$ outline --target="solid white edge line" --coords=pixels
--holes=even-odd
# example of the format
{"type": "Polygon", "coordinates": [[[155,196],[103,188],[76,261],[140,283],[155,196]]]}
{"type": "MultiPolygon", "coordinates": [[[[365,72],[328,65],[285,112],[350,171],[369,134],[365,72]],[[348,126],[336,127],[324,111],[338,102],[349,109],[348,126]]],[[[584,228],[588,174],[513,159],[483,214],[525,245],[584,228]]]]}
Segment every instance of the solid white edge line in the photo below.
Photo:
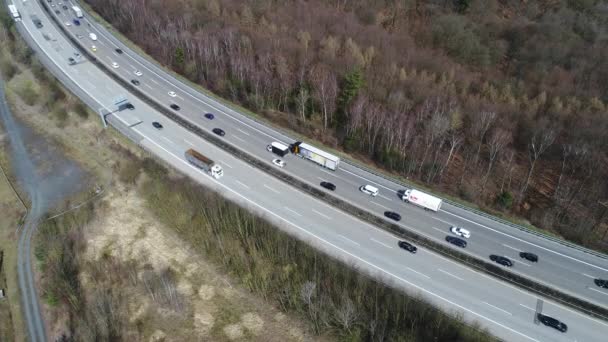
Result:
{"type": "MultiPolygon", "coordinates": [[[[539,341],[516,330],[500,323],[452,301],[396,275],[366,260],[347,251],[332,243],[286,219],[259,204],[216,180],[209,176],[210,180],[230,192],[262,210],[282,221],[287,223],[306,234],[310,235],[325,244],[332,247],[341,252],[373,268],[418,290],[467,312],[473,315],[496,325],[504,329],[533,341],[539,342],[539,341]]],[[[187,162],[172,153],[134,128],[133,130],[159,148],[175,158],[182,163],[202,174],[203,172],[187,162]]],[[[204,177],[209,177],[205,173],[204,177]]]]}
{"type": "MultiPolygon", "coordinates": [[[[540,246],[528,241],[522,239],[497,230],[476,222],[446,211],[441,209],[441,211],[446,213],[460,218],[466,221],[479,226],[486,229],[518,241],[535,247],[543,250],[563,257],[595,268],[608,272],[608,269],[603,268],[592,264],[561,253],[550,249],[545,247],[540,246]]],[[[546,240],[550,242],[550,240],[546,240]]]]}
{"type": "MultiPolygon", "coordinates": [[[[372,267],[377,269],[401,281],[422,291],[440,299],[464,310],[478,317],[482,318],[499,326],[505,329],[525,337],[534,341],[538,341],[511,328],[505,326],[484,316],[473,311],[458,304],[454,303],[449,300],[438,295],[430,291],[421,288],[407,281],[364,260],[358,257],[353,255],[346,251],[328,242],[305,230],[303,230],[307,233],[312,235],[316,238],[322,241],[327,244],[331,245],[342,252],[347,254],[359,260],[364,263],[368,264],[372,267]]],[[[238,196],[267,212],[288,223],[293,225],[298,229],[302,230],[302,228],[296,225],[265,208],[237,193],[233,190],[215,180],[214,181],[221,186],[224,187],[238,196]]],[[[199,172],[203,173],[202,171],[198,170],[184,161],[165,149],[157,143],[147,137],[136,129],[133,128],[133,130],[140,134],[148,140],[160,148],[176,158],[180,161],[189,166],[195,169],[199,172]]],[[[138,62],[140,61],[133,59],[138,63],[142,65],[143,67],[159,77],[159,78],[164,79],[164,77],[162,77],[157,74],[145,65],[138,62]]],[[[572,311],[584,317],[605,325],[605,324],[594,319],[590,317],[579,313],[575,311],[572,311]]],[[[188,95],[194,98],[194,99],[211,107],[215,107],[199,99],[188,93],[188,95]]],[[[54,62],[57,67],[63,71],[65,75],[69,75],[66,70],[61,67],[51,58],[50,59],[54,62]]],[[[254,127],[250,127],[269,137],[273,138],[272,136],[254,127]]],[[[96,97],[87,92],[96,102],[104,106],[96,97]]],[[[242,123],[247,126],[249,125],[230,115],[227,116],[231,118],[242,123]]],[[[25,25],[23,25],[30,35],[33,37],[31,30],[25,25]]],[[[117,115],[114,115],[127,126],[129,125],[117,115]]],[[[34,40],[37,45],[41,47],[39,43],[34,40]]],[[[229,108],[228,107],[229,111],[237,112],[229,108]]],[[[159,84],[152,79],[149,79],[153,82],[159,84]]],[[[98,33],[104,37],[106,36],[104,34],[98,33]]],[[[346,170],[340,169],[346,172],[352,173],[346,170]]],[[[571,311],[573,310],[563,307],[563,308],[571,311]]],[[[358,177],[366,179],[354,174],[352,174],[358,177]]],[[[222,113],[226,114],[224,111],[220,110],[222,113]]],[[[458,217],[461,217],[457,215],[451,214],[458,217]]],[[[378,228],[371,226],[375,229],[379,229],[378,228]]],[[[127,54],[128,57],[133,58],[127,54]]],[[[110,39],[110,42],[114,43],[110,39]]],[[[335,208],[331,208],[337,211],[335,208]]],[[[441,256],[434,254],[437,256],[441,257],[441,256]]],[[[103,45],[100,41],[99,43],[103,45]]],[[[562,305],[556,304],[558,306],[562,305]]],[[[487,278],[494,279],[489,277],[487,278]]],[[[524,292],[522,291],[518,289],[519,291],[524,292]]],[[[470,270],[474,272],[476,271],[470,270]]]]}
{"type": "MultiPolygon", "coordinates": [[[[266,136],[284,144],[286,143],[275,137],[233,116],[226,113],[228,111],[236,113],[238,115],[245,117],[244,115],[214,99],[202,93],[188,85],[178,80],[179,86],[175,84],[171,81],[160,75],[143,63],[128,54],[125,55],[127,56],[159,78],[176,88],[181,88],[180,86],[187,88],[184,93],[191,97],[193,99],[210,107],[215,109],[224,114],[228,117],[266,136]],[[197,97],[202,95],[206,101],[203,101],[197,97]],[[188,90],[191,90],[195,92],[197,96],[191,94],[188,90]],[[217,108],[218,106],[226,108],[226,111],[225,110],[217,108]]],[[[578,259],[564,255],[560,253],[548,250],[552,252],[582,263],[607,271],[606,269],[590,264],[578,259]]],[[[338,170],[340,170],[370,182],[373,182],[362,176],[360,176],[343,168],[338,170]]],[[[98,33],[98,35],[103,36],[110,42],[114,44],[112,40],[107,37],[93,25],[92,26],[98,33]]],[[[140,56],[142,58],[159,70],[163,73],[167,71],[163,71],[160,67],[140,56]]],[[[470,221],[460,216],[441,209],[442,212],[470,221]]],[[[392,191],[396,190],[383,186],[382,184],[378,184],[379,186],[392,191]]],[[[273,132],[275,135],[284,135],[279,132],[273,132]]],[[[271,127],[264,127],[273,131],[275,130],[271,127]]],[[[157,84],[159,83],[150,78],[151,81],[157,84]]],[[[537,245],[529,242],[525,242],[535,246],[537,245]]],[[[512,237],[504,233],[499,232],[499,233],[512,237]]],[[[394,184],[395,183],[389,180],[388,181],[394,184]]],[[[262,125],[256,122],[255,124],[262,125]]]]}

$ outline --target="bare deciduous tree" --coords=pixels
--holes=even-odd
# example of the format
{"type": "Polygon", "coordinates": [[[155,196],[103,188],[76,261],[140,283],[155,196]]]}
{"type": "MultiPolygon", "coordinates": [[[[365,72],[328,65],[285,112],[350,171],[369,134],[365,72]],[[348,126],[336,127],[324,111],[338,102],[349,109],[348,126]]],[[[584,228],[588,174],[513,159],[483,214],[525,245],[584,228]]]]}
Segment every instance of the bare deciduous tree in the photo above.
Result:
{"type": "Polygon", "coordinates": [[[511,142],[512,136],[510,132],[506,130],[502,129],[495,129],[492,134],[488,142],[488,152],[489,156],[488,165],[483,179],[480,193],[483,194],[486,185],[491,171],[497,156],[500,151],[511,142]]]}
{"type": "Polygon", "coordinates": [[[464,141],[464,137],[462,136],[460,131],[452,130],[450,132],[447,140],[449,145],[449,150],[448,155],[439,173],[439,180],[441,180],[444,172],[448,167],[455,153],[460,147],[464,141]]]}
{"type": "Polygon", "coordinates": [[[474,158],[473,159],[473,166],[477,166],[480,152],[486,134],[494,122],[497,116],[495,111],[480,111],[477,115],[473,120],[471,127],[472,134],[477,141],[477,146],[474,158]]]}
{"type": "Polygon", "coordinates": [[[313,95],[316,101],[320,102],[323,118],[323,125],[324,129],[327,129],[329,123],[333,120],[332,116],[336,108],[336,100],[338,88],[337,80],[335,75],[325,64],[318,64],[311,71],[310,79],[313,89],[313,95]]]}
{"type": "Polygon", "coordinates": [[[349,332],[356,321],[358,316],[355,306],[353,302],[348,295],[349,294],[344,293],[339,306],[334,306],[334,318],[339,325],[345,330],[349,332]]]}
{"type": "Polygon", "coordinates": [[[527,176],[523,183],[518,196],[518,204],[522,201],[528,188],[534,169],[538,160],[548,147],[552,145],[556,137],[556,130],[546,124],[539,124],[535,129],[528,144],[528,154],[530,165],[527,176]]]}

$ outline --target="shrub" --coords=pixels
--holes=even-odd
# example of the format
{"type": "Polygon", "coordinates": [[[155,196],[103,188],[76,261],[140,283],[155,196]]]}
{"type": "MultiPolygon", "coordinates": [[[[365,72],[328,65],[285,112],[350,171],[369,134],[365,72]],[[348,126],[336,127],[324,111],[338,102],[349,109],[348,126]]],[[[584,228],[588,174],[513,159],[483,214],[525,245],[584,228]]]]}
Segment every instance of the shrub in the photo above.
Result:
{"type": "Polygon", "coordinates": [[[496,202],[499,207],[504,210],[507,210],[511,208],[513,203],[513,197],[512,193],[507,191],[504,191],[497,197],[496,202]]]}
{"type": "Polygon", "coordinates": [[[11,79],[17,74],[18,70],[18,69],[15,64],[14,64],[8,59],[3,59],[0,63],[0,69],[2,73],[7,81],[11,79]]]}

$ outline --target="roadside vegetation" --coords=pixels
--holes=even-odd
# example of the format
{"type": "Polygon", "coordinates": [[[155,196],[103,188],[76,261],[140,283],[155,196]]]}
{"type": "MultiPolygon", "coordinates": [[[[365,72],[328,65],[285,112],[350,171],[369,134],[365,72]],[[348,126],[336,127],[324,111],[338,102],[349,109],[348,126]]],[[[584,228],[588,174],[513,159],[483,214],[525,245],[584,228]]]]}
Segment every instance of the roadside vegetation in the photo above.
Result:
{"type": "MultiPolygon", "coordinates": [[[[35,256],[40,272],[41,295],[51,339],[63,341],[178,340],[210,339],[216,341],[232,340],[287,341],[318,340],[487,341],[493,339],[481,329],[463,324],[458,317],[449,317],[421,300],[379,283],[285,234],[270,224],[160,165],[116,132],[102,129],[99,123],[78,113],[79,103],[49,76],[18,40],[11,40],[2,54],[3,71],[9,70],[9,101],[19,117],[60,146],[63,152],[83,165],[103,183],[106,193],[101,201],[93,201],[56,218],[42,221],[35,239],[35,256]]],[[[84,196],[79,195],[71,201],[75,203],[84,196]]]]}
{"type": "MultiPolygon", "coordinates": [[[[287,315],[232,282],[226,274],[186,247],[183,241],[166,227],[158,224],[135,191],[112,175],[123,163],[115,149],[123,146],[136,156],[143,154],[141,150],[112,129],[104,130],[100,122],[83,105],[48,74],[10,26],[12,21],[1,21],[8,26],[0,27],[0,35],[4,44],[0,47],[0,64],[6,82],[7,99],[16,118],[31,128],[33,141],[41,136],[48,140],[47,146],[39,151],[44,155],[47,147],[62,154],[49,158],[60,160],[66,155],[92,174],[96,182],[79,193],[70,195],[68,201],[53,209],[52,216],[68,211],[54,219],[43,218],[33,242],[37,270],[36,274],[49,340],[57,341],[160,341],[167,340],[190,341],[195,340],[326,341],[325,335],[311,335],[305,322],[287,315]],[[102,197],[95,197],[99,189],[103,190],[102,197]],[[92,198],[76,209],[68,210],[92,198]],[[37,94],[32,103],[31,91],[37,94]]],[[[0,267],[1,279],[7,278],[7,298],[0,302],[0,341],[25,340],[25,330],[21,319],[15,267],[0,267]],[[9,303],[12,310],[4,310],[9,303]]],[[[16,224],[19,219],[8,205],[11,198],[0,185],[0,208],[3,214],[0,218],[0,248],[3,252],[3,265],[16,265],[16,224]]],[[[43,164],[45,173],[56,167],[52,162],[43,164]]],[[[0,163],[10,169],[9,164],[2,152],[0,163]]],[[[2,148],[7,142],[1,134],[2,148]]],[[[2,279],[0,288],[6,288],[2,279]]]]}
{"type": "Polygon", "coordinates": [[[329,257],[310,246],[284,233],[261,218],[257,217],[188,179],[167,177],[169,171],[150,159],[139,160],[125,155],[125,159],[130,161],[120,170],[120,178],[127,183],[138,184],[138,190],[146,200],[146,204],[164,224],[171,227],[197,251],[210,260],[224,267],[250,291],[280,306],[282,310],[298,313],[309,319],[314,333],[335,332],[342,339],[350,341],[487,341],[493,339],[477,327],[470,327],[461,323],[459,319],[450,317],[419,298],[412,297],[361,274],[351,267],[329,257]]]}
{"type": "Polygon", "coordinates": [[[10,170],[10,165],[8,155],[8,143],[4,138],[3,126],[0,123],[0,168],[2,168],[0,174],[0,289],[4,291],[4,298],[0,298],[0,341],[14,341],[24,339],[21,313],[19,292],[17,288],[16,262],[17,256],[17,231],[22,223],[22,219],[26,211],[23,205],[9,182],[11,182],[4,170],[10,170]]]}
{"type": "Polygon", "coordinates": [[[505,218],[512,217],[591,248],[608,251],[607,161],[608,66],[605,39],[608,30],[606,2],[601,0],[575,0],[509,1],[487,0],[445,1],[247,1],[187,0],[150,3],[90,0],[86,1],[112,25],[165,66],[221,96],[242,105],[273,122],[401,178],[466,201],[505,218]]]}

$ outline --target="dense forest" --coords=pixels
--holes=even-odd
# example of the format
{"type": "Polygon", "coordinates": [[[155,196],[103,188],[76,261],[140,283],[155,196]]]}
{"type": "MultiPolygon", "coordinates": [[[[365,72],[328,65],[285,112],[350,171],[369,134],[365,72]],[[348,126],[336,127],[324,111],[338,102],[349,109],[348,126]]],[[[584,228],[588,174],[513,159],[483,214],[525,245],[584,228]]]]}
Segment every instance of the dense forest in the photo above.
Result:
{"type": "Polygon", "coordinates": [[[475,203],[486,210],[518,216],[566,238],[597,249],[608,250],[608,0],[282,0],[86,0],[96,11],[160,62],[218,94],[301,133],[399,175],[475,203]]]}

